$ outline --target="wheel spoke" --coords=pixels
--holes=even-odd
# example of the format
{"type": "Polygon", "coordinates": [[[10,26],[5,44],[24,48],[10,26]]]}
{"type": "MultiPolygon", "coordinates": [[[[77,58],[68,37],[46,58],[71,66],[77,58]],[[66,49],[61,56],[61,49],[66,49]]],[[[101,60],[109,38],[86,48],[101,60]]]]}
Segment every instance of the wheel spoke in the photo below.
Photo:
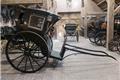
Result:
{"type": "Polygon", "coordinates": [[[35,47],[35,43],[33,43],[31,47],[31,49],[35,47]]]}
{"type": "Polygon", "coordinates": [[[34,62],[39,66],[41,65],[32,57],[31,57],[34,62]]]}
{"type": "MultiPolygon", "coordinates": [[[[32,53],[34,56],[35,53],[39,53],[36,49],[40,48],[38,47],[37,46],[35,50],[34,48],[34,52],[32,53]]],[[[41,52],[40,51],[40,53],[41,53],[41,52]]]]}
{"type": "Polygon", "coordinates": [[[35,52],[31,51],[34,53],[41,53],[41,51],[37,52],[39,51],[33,51],[35,52]]]}
{"type": "Polygon", "coordinates": [[[17,68],[18,68],[24,59],[26,57],[23,57],[19,63],[18,62],[17,68]]]}
{"type": "Polygon", "coordinates": [[[36,50],[40,47],[36,46],[32,49],[35,50],[36,50]]]}
{"type": "Polygon", "coordinates": [[[31,54],[35,55],[37,53],[38,54],[42,52],[38,52],[36,51],[31,54]]]}
{"type": "Polygon", "coordinates": [[[22,50],[20,47],[19,50],[23,51],[25,50],[22,50]]]}
{"type": "Polygon", "coordinates": [[[29,56],[28,55],[28,59],[29,59],[32,70],[34,71],[34,66],[33,68],[32,62],[29,56]]]}
{"type": "Polygon", "coordinates": [[[45,56],[42,57],[38,59],[45,60],[44,58],[45,56]]]}
{"type": "Polygon", "coordinates": [[[17,60],[18,59],[24,55],[21,55],[12,60],[13,61],[17,60]]]}
{"type": "Polygon", "coordinates": [[[9,52],[9,54],[17,54],[22,53],[24,52],[9,52]]]}
{"type": "Polygon", "coordinates": [[[26,72],[27,64],[28,56],[24,57],[26,58],[25,63],[25,70],[26,72]]]}
{"type": "Polygon", "coordinates": [[[39,48],[34,42],[31,47],[31,50],[37,50],[35,49],[39,48]]]}
{"type": "Polygon", "coordinates": [[[100,40],[98,39],[96,41],[98,44],[100,40]]]}

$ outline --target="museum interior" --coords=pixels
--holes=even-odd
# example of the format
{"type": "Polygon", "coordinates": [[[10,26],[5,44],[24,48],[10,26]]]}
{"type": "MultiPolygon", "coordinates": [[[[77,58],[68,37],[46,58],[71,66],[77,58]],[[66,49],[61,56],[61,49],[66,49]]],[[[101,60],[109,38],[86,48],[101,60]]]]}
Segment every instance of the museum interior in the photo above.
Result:
{"type": "Polygon", "coordinates": [[[0,13],[1,11],[0,20],[1,45],[0,56],[1,56],[0,61],[1,61],[0,68],[0,80],[120,80],[120,0],[1,0],[1,5],[0,13]]]}

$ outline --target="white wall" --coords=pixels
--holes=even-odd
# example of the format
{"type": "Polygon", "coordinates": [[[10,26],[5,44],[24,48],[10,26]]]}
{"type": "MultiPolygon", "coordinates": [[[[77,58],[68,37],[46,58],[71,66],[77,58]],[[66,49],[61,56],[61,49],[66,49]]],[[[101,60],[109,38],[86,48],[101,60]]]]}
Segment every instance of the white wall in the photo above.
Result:
{"type": "Polygon", "coordinates": [[[68,7],[66,1],[67,0],[56,0],[57,2],[57,12],[78,12],[79,11],[80,12],[81,8],[80,10],[81,6],[81,0],[72,0],[71,7],[68,7]]]}
{"type": "MultiPolygon", "coordinates": [[[[67,5],[66,0],[56,0],[57,4],[57,12],[76,12],[81,11],[83,16],[84,14],[84,12],[81,7],[81,0],[72,0],[72,7],[68,8],[70,7],[67,7],[67,5]]],[[[88,14],[91,13],[102,13],[103,11],[91,0],[83,0],[85,1],[85,5],[87,5],[86,8],[86,10],[88,14]]]]}
{"type": "MultiPolygon", "coordinates": [[[[103,13],[103,11],[95,4],[97,3],[95,3],[91,0],[83,0],[85,1],[84,5],[85,3],[86,9],[85,7],[86,14],[97,13],[103,13]]],[[[81,8],[81,15],[84,16],[85,14],[83,8],[81,8]]]]}

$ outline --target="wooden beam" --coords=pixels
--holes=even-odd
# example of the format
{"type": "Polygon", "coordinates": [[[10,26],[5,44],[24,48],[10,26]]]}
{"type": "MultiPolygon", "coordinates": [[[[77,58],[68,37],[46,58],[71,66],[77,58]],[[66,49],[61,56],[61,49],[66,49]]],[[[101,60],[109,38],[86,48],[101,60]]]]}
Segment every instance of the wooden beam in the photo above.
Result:
{"type": "Polygon", "coordinates": [[[109,48],[109,44],[112,39],[113,39],[114,29],[114,12],[115,0],[107,0],[108,7],[106,8],[108,8],[107,15],[107,43],[106,46],[108,50],[109,48]]]}
{"type": "Polygon", "coordinates": [[[92,13],[87,13],[87,15],[107,15],[107,12],[90,12],[92,13]]]}
{"type": "Polygon", "coordinates": [[[86,4],[87,0],[84,0],[84,20],[83,18],[84,22],[84,37],[87,38],[88,31],[87,33],[88,29],[87,24],[88,23],[87,16],[87,10],[86,12],[87,8],[87,2],[86,4]]]}
{"type": "Polygon", "coordinates": [[[114,11],[115,14],[120,13],[120,4],[114,11]]]}
{"type": "Polygon", "coordinates": [[[1,0],[1,4],[26,4],[39,3],[43,3],[43,0],[1,0]]]}
{"type": "Polygon", "coordinates": [[[107,0],[103,0],[98,3],[97,2],[97,6],[98,6],[105,2],[107,0]]]}

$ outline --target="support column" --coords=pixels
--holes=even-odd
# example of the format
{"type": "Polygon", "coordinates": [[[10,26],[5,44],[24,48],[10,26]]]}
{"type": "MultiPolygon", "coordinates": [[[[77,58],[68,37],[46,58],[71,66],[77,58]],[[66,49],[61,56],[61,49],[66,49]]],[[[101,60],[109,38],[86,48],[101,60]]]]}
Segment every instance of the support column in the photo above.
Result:
{"type": "Polygon", "coordinates": [[[113,39],[114,31],[114,10],[115,0],[107,0],[107,6],[108,4],[107,11],[108,9],[107,14],[107,43],[106,46],[108,50],[109,48],[109,42],[113,39]]]}
{"type": "Polygon", "coordinates": [[[87,3],[86,2],[88,1],[84,0],[84,30],[85,28],[84,33],[84,37],[87,38],[87,29],[88,31],[87,26],[87,3]]]}

